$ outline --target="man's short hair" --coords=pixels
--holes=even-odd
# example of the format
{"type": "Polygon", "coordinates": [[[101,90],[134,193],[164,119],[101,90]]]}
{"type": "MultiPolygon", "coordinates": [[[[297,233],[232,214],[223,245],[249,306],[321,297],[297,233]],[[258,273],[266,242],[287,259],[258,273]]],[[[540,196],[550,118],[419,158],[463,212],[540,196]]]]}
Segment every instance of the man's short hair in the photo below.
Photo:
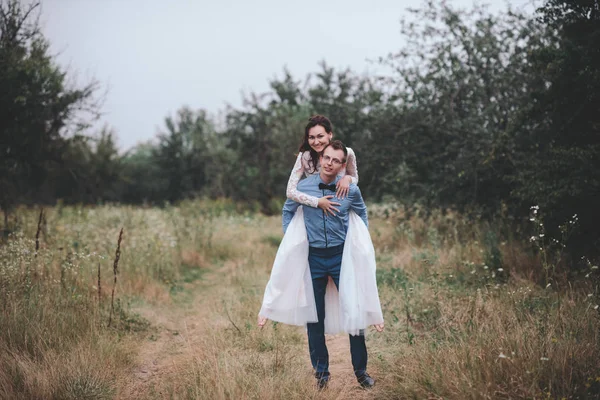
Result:
{"type": "Polygon", "coordinates": [[[342,150],[344,154],[344,158],[341,162],[346,163],[347,159],[347,156],[348,152],[346,146],[339,140],[333,140],[327,145],[325,147],[322,152],[322,155],[327,147],[331,147],[335,150],[342,150]]]}

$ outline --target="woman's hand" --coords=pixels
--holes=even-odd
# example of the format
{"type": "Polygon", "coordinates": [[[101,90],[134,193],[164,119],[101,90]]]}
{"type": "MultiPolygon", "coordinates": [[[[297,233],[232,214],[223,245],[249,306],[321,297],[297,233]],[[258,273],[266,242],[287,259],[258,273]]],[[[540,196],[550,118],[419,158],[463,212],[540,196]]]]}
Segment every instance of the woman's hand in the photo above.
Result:
{"type": "Polygon", "coordinates": [[[352,178],[350,175],[346,175],[338,181],[336,185],[337,186],[337,190],[336,195],[338,198],[342,199],[346,197],[348,193],[350,184],[352,182],[352,178]]]}
{"type": "Polygon", "coordinates": [[[331,195],[329,195],[319,198],[318,203],[318,207],[322,209],[325,213],[328,213],[335,217],[335,212],[339,212],[339,209],[335,208],[335,206],[340,206],[340,203],[330,201],[329,199],[333,198],[335,196],[331,195]]]}

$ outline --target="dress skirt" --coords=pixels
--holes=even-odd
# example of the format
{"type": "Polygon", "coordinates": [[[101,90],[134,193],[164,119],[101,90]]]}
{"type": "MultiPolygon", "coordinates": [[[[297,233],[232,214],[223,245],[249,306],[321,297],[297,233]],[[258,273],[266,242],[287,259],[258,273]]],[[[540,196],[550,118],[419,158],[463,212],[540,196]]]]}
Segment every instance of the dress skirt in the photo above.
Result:
{"type": "MultiPolygon", "coordinates": [[[[325,296],[325,334],[347,333],[353,335],[363,334],[368,326],[383,323],[383,319],[376,281],[376,264],[373,244],[367,227],[361,218],[350,210],[348,229],[344,246],[338,291],[330,277],[325,296]]],[[[318,322],[308,258],[308,242],[302,208],[300,205],[289,225],[277,252],[269,280],[266,287],[259,315],[282,323],[301,326],[310,323],[318,322]]]]}

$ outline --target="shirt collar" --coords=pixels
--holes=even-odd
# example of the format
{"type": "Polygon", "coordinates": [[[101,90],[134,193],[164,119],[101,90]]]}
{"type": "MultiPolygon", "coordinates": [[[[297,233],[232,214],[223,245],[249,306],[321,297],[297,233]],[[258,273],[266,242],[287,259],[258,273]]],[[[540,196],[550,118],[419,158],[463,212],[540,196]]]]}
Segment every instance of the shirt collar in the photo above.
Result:
{"type": "Polygon", "coordinates": [[[321,179],[320,174],[317,174],[318,179],[318,183],[329,184],[336,184],[341,178],[341,176],[339,175],[336,176],[335,180],[330,183],[326,183],[321,179]]]}

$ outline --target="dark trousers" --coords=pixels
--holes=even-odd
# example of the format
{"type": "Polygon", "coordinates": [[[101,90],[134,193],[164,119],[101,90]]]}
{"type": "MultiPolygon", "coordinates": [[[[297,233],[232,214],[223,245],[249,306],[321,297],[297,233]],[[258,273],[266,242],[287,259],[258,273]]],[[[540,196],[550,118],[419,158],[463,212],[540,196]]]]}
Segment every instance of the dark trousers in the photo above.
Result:
{"type": "MultiPolygon", "coordinates": [[[[309,262],[317,311],[318,319],[318,323],[308,323],[307,328],[309,349],[311,361],[316,373],[317,378],[328,377],[329,357],[324,332],[325,306],[325,293],[329,275],[330,275],[339,291],[339,281],[343,248],[343,244],[332,248],[321,249],[309,247],[309,262]]],[[[350,341],[350,349],[353,367],[356,376],[360,378],[366,372],[367,364],[367,353],[364,334],[355,336],[349,335],[350,341]]]]}

